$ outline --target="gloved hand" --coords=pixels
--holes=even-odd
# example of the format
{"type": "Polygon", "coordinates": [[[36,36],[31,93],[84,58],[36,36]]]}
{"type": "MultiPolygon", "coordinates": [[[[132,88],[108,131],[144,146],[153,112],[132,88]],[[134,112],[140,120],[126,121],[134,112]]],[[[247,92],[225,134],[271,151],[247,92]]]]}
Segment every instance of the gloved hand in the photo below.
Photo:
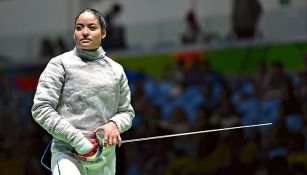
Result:
{"type": "Polygon", "coordinates": [[[102,151],[102,149],[99,145],[98,140],[97,142],[96,138],[90,138],[85,136],[85,140],[87,140],[88,141],[84,141],[84,146],[82,147],[81,148],[89,148],[87,144],[91,144],[92,147],[93,148],[88,151],[84,153],[83,151],[82,153],[82,149],[80,153],[80,149],[78,151],[76,147],[76,152],[79,153],[75,155],[82,160],[87,161],[94,161],[98,160],[100,155],[102,151]]]}
{"type": "Polygon", "coordinates": [[[77,144],[75,148],[76,152],[81,155],[90,153],[94,149],[94,145],[93,144],[91,140],[90,142],[90,139],[86,137],[84,137],[84,138],[80,140],[77,144]]]}

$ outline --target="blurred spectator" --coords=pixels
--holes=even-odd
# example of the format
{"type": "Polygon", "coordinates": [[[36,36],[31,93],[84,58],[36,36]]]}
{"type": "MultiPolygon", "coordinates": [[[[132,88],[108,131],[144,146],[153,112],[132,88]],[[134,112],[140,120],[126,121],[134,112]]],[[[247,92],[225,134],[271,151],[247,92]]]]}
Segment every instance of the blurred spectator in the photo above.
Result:
{"type": "Polygon", "coordinates": [[[139,117],[143,117],[145,114],[145,110],[144,110],[149,103],[149,102],[144,92],[144,84],[142,80],[138,80],[134,82],[135,86],[133,90],[131,90],[132,95],[136,98],[133,98],[132,101],[132,105],[135,106],[136,115],[137,115],[136,119],[137,121],[139,117]]]}
{"type": "Polygon", "coordinates": [[[214,69],[211,65],[209,61],[210,60],[205,59],[203,60],[201,60],[199,64],[199,75],[202,77],[201,82],[203,84],[210,84],[215,85],[228,86],[227,82],[225,78],[219,71],[214,69]]]}
{"type": "Polygon", "coordinates": [[[222,87],[220,92],[221,96],[219,100],[219,104],[217,106],[212,112],[211,121],[210,119],[211,125],[212,125],[220,127],[229,127],[236,126],[240,124],[240,118],[239,114],[237,114],[231,101],[231,92],[228,88],[224,87],[222,87]]]}
{"type": "Polygon", "coordinates": [[[103,44],[103,48],[112,50],[121,49],[125,49],[126,47],[125,35],[125,31],[124,27],[120,24],[118,22],[118,18],[120,14],[121,14],[123,9],[121,5],[122,4],[116,3],[114,4],[113,4],[110,10],[105,14],[105,18],[107,25],[107,32],[108,34],[102,43],[103,44]]]}
{"type": "Polygon", "coordinates": [[[190,129],[194,131],[197,131],[205,129],[210,128],[210,122],[209,124],[210,117],[211,115],[209,110],[204,106],[199,106],[197,110],[196,117],[192,120],[190,126],[191,124],[190,129]]]}
{"type": "Polygon", "coordinates": [[[281,118],[284,118],[292,114],[302,114],[300,102],[296,96],[294,94],[294,88],[289,80],[282,88],[281,95],[281,103],[280,107],[279,114],[281,118]]]}
{"type": "Polygon", "coordinates": [[[191,60],[191,67],[187,70],[185,80],[187,85],[197,85],[201,84],[201,81],[204,75],[201,76],[201,65],[202,61],[201,59],[197,57],[193,57],[191,60]]]}
{"type": "Polygon", "coordinates": [[[111,28],[115,27],[117,25],[115,19],[116,21],[116,16],[117,18],[119,14],[120,15],[122,11],[122,6],[120,4],[116,3],[114,4],[113,4],[111,8],[107,14],[105,14],[105,17],[108,27],[111,28]]]}
{"type": "Polygon", "coordinates": [[[176,96],[182,93],[183,89],[185,88],[186,74],[187,71],[185,67],[184,66],[184,61],[182,59],[178,59],[176,63],[176,68],[173,72],[170,80],[172,84],[172,90],[171,94],[174,96],[176,96]]]}
{"type": "Polygon", "coordinates": [[[265,61],[261,61],[258,65],[258,67],[254,77],[255,87],[256,93],[260,96],[262,96],[264,84],[265,77],[266,77],[268,72],[266,63],[265,61]]]}
{"type": "Polygon", "coordinates": [[[262,12],[262,8],[260,2],[257,0],[233,0],[232,7],[232,31],[236,39],[250,39],[254,37],[257,31],[258,24],[259,20],[259,18],[262,12]]]}
{"type": "Polygon", "coordinates": [[[193,44],[199,42],[201,39],[202,32],[199,24],[194,10],[192,9],[188,11],[185,17],[185,23],[186,27],[184,31],[181,35],[181,43],[184,44],[193,44]]]}
{"type": "Polygon", "coordinates": [[[282,89],[286,85],[287,85],[290,80],[288,76],[285,71],[282,63],[278,61],[276,61],[272,63],[271,69],[267,76],[266,76],[263,89],[264,91],[264,97],[265,99],[276,98],[280,98],[282,89]]]}
{"type": "Polygon", "coordinates": [[[218,103],[218,99],[213,92],[214,90],[212,84],[204,84],[201,88],[202,101],[202,105],[206,107],[210,112],[215,109],[219,102],[218,103]]]}
{"type": "Polygon", "coordinates": [[[196,57],[192,59],[192,65],[190,69],[186,72],[186,83],[190,85],[196,85],[207,84],[211,84],[212,86],[219,85],[226,86],[227,84],[227,82],[223,75],[218,71],[213,68],[210,63],[209,60],[205,59],[201,59],[201,58],[196,57]]]}
{"type": "Polygon", "coordinates": [[[62,37],[58,37],[55,44],[56,55],[58,55],[66,52],[70,49],[68,49],[66,44],[63,38],[62,37]]]}
{"type": "MultiPolygon", "coordinates": [[[[278,119],[271,128],[265,133],[263,133],[262,138],[262,145],[263,149],[268,151],[269,152],[274,150],[276,148],[281,148],[285,149],[287,147],[290,136],[290,132],[286,125],[286,123],[284,119],[278,119]]],[[[284,153],[281,153],[282,156],[284,156],[284,153]]],[[[268,157],[269,157],[269,153],[268,152],[268,157]]]]}
{"type": "Polygon", "coordinates": [[[288,163],[285,157],[279,156],[278,157],[274,157],[274,158],[269,160],[268,165],[268,170],[267,174],[270,175],[282,175],[280,174],[286,175],[290,175],[288,168],[288,163]]]}
{"type": "Polygon", "coordinates": [[[171,115],[170,121],[167,121],[164,126],[165,127],[171,131],[173,133],[177,133],[188,132],[188,127],[189,123],[188,120],[187,115],[184,109],[180,107],[175,107],[171,115]]]}
{"type": "Polygon", "coordinates": [[[304,55],[303,55],[304,69],[306,72],[307,70],[307,53],[306,51],[304,55]]]}
{"type": "Polygon", "coordinates": [[[299,73],[299,80],[300,82],[297,88],[297,90],[296,95],[301,99],[299,100],[303,103],[307,103],[307,70],[305,71],[303,71],[299,73]]]}
{"type": "Polygon", "coordinates": [[[41,40],[40,51],[39,56],[40,56],[49,60],[51,58],[55,56],[55,49],[50,39],[46,38],[44,38],[41,40]]]}

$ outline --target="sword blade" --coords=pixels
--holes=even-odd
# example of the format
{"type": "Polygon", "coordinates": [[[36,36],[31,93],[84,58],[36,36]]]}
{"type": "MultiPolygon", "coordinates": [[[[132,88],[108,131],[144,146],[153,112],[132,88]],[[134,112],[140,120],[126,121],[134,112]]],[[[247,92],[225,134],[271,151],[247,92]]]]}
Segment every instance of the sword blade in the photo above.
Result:
{"type": "Polygon", "coordinates": [[[270,125],[273,123],[262,123],[264,124],[260,124],[250,125],[240,126],[224,128],[216,129],[206,130],[191,132],[182,133],[166,135],[157,136],[149,137],[134,139],[123,140],[122,143],[140,142],[141,141],[153,140],[166,138],[182,136],[191,135],[206,133],[222,131],[238,129],[246,128],[257,127],[270,125]]]}

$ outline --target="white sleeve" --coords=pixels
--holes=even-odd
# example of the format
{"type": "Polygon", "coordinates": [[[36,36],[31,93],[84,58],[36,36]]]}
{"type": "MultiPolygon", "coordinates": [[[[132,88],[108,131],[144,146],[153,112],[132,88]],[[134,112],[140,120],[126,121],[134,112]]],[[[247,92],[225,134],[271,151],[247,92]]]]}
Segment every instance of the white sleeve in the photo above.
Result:
{"type": "Polygon", "coordinates": [[[131,95],[130,90],[128,84],[128,80],[123,70],[120,79],[120,93],[119,104],[117,114],[114,115],[110,120],[114,122],[115,122],[121,133],[127,130],[131,127],[133,118],[134,118],[135,114],[135,113],[131,104],[131,95]]]}
{"type": "Polygon", "coordinates": [[[33,117],[36,122],[40,125],[49,133],[55,138],[59,139],[68,143],[72,145],[70,146],[76,147],[84,138],[83,134],[77,129],[60,116],[56,110],[58,104],[65,78],[65,70],[61,61],[59,57],[54,57],[56,58],[51,59],[45,69],[40,76],[33,102],[34,102],[31,112],[33,117]]]}

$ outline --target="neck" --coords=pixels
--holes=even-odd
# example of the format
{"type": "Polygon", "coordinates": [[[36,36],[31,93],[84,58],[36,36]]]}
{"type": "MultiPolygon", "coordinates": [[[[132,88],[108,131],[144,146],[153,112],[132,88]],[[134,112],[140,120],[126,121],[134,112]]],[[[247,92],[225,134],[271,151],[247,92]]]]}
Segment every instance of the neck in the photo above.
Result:
{"type": "Polygon", "coordinates": [[[98,49],[99,49],[99,47],[94,49],[85,49],[77,48],[82,50],[85,51],[92,52],[97,50],[98,49]]]}
{"type": "Polygon", "coordinates": [[[105,52],[100,46],[99,48],[91,50],[87,50],[78,48],[75,48],[77,55],[81,57],[82,58],[84,58],[90,60],[95,60],[101,58],[103,58],[105,54],[105,52]]]}

